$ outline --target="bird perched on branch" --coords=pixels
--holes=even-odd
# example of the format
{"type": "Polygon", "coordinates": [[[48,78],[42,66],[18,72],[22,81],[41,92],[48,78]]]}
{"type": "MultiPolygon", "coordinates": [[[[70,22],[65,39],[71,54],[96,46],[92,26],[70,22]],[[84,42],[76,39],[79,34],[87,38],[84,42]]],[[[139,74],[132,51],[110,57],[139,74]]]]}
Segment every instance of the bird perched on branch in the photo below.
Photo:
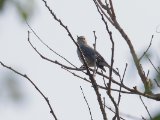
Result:
{"type": "MultiPolygon", "coordinates": [[[[95,63],[96,65],[96,66],[106,72],[106,69],[105,71],[104,66],[108,67],[109,68],[111,67],[99,53],[88,45],[85,37],[84,36],[80,36],[78,37],[77,35],[77,42],[82,52],[87,63],[88,67],[94,67],[95,63]]],[[[83,60],[80,52],[78,48],[77,49],[77,53],[80,60],[83,65],[84,68],[85,66],[84,67],[84,62],[83,60]]],[[[114,69],[113,68],[113,72],[118,75],[119,75],[117,71],[114,69]]]]}

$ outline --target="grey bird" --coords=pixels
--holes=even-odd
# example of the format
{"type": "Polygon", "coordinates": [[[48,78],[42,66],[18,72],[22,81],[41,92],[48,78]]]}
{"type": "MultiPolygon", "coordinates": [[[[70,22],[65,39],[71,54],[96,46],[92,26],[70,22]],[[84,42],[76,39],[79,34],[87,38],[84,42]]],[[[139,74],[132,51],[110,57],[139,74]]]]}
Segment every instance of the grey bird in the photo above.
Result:
{"type": "MultiPolygon", "coordinates": [[[[97,68],[99,68],[106,72],[106,70],[104,68],[105,65],[106,67],[110,68],[110,66],[100,54],[87,44],[86,38],[83,36],[77,36],[77,42],[84,56],[87,63],[88,67],[94,67],[95,63],[96,63],[97,68]]],[[[81,55],[79,50],[78,49],[77,47],[77,53],[80,60],[83,65],[84,68],[84,62],[81,55]]],[[[119,75],[117,71],[114,69],[113,68],[113,72],[117,75],[119,75]]]]}

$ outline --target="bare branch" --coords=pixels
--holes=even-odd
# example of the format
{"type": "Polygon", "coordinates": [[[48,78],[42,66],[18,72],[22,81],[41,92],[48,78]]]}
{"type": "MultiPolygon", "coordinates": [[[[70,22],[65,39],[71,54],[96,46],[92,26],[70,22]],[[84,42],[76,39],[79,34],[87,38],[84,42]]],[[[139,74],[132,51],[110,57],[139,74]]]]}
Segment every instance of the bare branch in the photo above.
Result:
{"type": "MultiPolygon", "coordinates": [[[[84,77],[82,77],[75,73],[70,71],[70,70],[64,67],[61,68],[63,69],[70,73],[76,77],[77,77],[85,81],[86,82],[91,83],[91,81],[84,77]]],[[[111,88],[112,91],[119,92],[127,94],[133,94],[135,93],[124,91],[120,91],[116,89],[111,88]]],[[[104,90],[107,90],[109,88],[107,87],[103,87],[105,86],[98,85],[98,87],[104,90]]],[[[103,76],[103,78],[104,78],[104,77],[103,76]]]]}
{"type": "Polygon", "coordinates": [[[35,88],[37,90],[47,103],[49,107],[51,115],[53,116],[55,120],[58,120],[54,112],[49,100],[37,86],[26,74],[23,74],[17,71],[11,67],[10,67],[6,65],[2,62],[0,60],[0,64],[4,67],[8,69],[21,76],[27,79],[35,88]]]}
{"type": "Polygon", "coordinates": [[[33,33],[43,45],[47,47],[47,48],[58,56],[63,59],[68,63],[74,67],[76,68],[76,66],[74,65],[64,57],[63,56],[59,54],[45,43],[37,34],[29,24],[26,20],[27,27],[28,26],[33,33]]]}
{"type": "MultiPolygon", "coordinates": [[[[141,118],[134,116],[121,112],[120,111],[121,116],[126,116],[124,117],[130,118],[134,120],[143,120],[141,118]]],[[[112,109],[114,108],[108,107],[110,106],[105,105],[106,108],[112,112],[114,113],[116,112],[112,109]]],[[[120,119],[125,120],[127,120],[121,117],[120,118],[120,119]]]]}
{"type": "MultiPolygon", "coordinates": [[[[128,65],[127,62],[125,68],[122,79],[120,77],[121,83],[122,85],[123,83],[124,78],[127,68],[128,65]]],[[[120,86],[120,90],[118,98],[118,102],[117,105],[119,106],[121,98],[121,94],[122,86],[120,86]]]]}
{"type": "MultiPolygon", "coordinates": [[[[143,71],[143,69],[139,61],[138,62],[138,58],[134,48],[130,39],[123,29],[122,28],[116,19],[113,18],[111,13],[108,11],[110,11],[109,8],[107,9],[106,10],[110,18],[112,18],[113,24],[113,25],[119,32],[122,36],[126,42],[129,48],[133,59],[136,67],[138,71],[138,73],[144,85],[145,91],[145,93],[152,94],[152,93],[151,89],[147,89],[149,88],[149,85],[146,77],[143,71]]],[[[98,2],[101,2],[101,0],[98,0],[98,2]]],[[[101,14],[99,11],[99,10],[97,11],[101,14]]],[[[113,6],[112,9],[114,9],[113,6]]],[[[95,3],[95,0],[94,1],[95,3]]],[[[112,25],[112,22],[111,23],[112,25]]]]}
{"type": "MultiPolygon", "coordinates": [[[[131,92],[128,94],[136,94],[141,95],[147,97],[151,99],[158,100],[159,102],[160,98],[160,95],[158,94],[152,94],[148,95],[150,94],[145,94],[141,92],[136,89],[133,89],[129,88],[123,84],[119,83],[115,80],[112,79],[112,82],[123,87],[125,89],[131,92]]],[[[83,69],[81,69],[69,67],[60,63],[59,62],[55,60],[55,61],[49,59],[45,57],[36,50],[33,45],[31,45],[34,49],[40,56],[42,58],[48,61],[56,64],[66,68],[67,69],[79,71],[85,70],[83,69]]],[[[45,4],[45,5],[49,10],[51,13],[60,24],[61,25],[62,23],[62,25],[66,30],[68,33],[68,34],[70,37],[75,43],[78,47],[78,49],[80,49],[76,42],[74,40],[70,32],[66,26],[55,16],[54,15],[55,15],[50,9],[47,5],[45,1],[43,0],[45,4]]],[[[105,75],[99,72],[96,73],[100,75],[101,75],[108,79],[110,78],[105,75]]],[[[125,91],[122,93],[127,93],[129,92],[125,92],[125,91]]],[[[92,70],[89,68],[88,68],[89,70],[86,71],[92,70]]],[[[81,54],[83,55],[82,52],[81,54]]],[[[92,78],[91,76],[90,78],[92,78]]],[[[101,107],[102,109],[102,106],[101,107]]]]}
{"type": "Polygon", "coordinates": [[[157,86],[160,88],[160,85],[156,79],[153,80],[155,81],[157,86]]]}
{"type": "MultiPolygon", "coordinates": [[[[123,84],[117,82],[116,80],[112,79],[112,82],[120,86],[121,86],[125,89],[131,92],[130,94],[136,94],[144,96],[152,99],[160,101],[160,95],[158,94],[154,94],[156,95],[152,94],[152,95],[142,93],[136,89],[131,89],[126,86],[123,84]]],[[[81,71],[85,69],[78,69],[70,67],[67,66],[62,64],[55,60],[55,61],[52,60],[45,57],[39,52],[37,50],[32,44],[29,39],[29,42],[32,48],[39,54],[41,58],[53,63],[61,66],[62,67],[66,68],[67,69],[81,71]]],[[[98,74],[108,79],[110,78],[108,77],[102,73],[98,72],[96,73],[98,74]]],[[[93,71],[93,70],[89,68],[89,69],[93,71]]],[[[101,88],[106,89],[104,87],[101,88]]],[[[126,93],[128,92],[124,92],[122,93],[126,93]]]]}
{"type": "MultiPolygon", "coordinates": [[[[98,66],[96,70],[96,63],[97,59],[96,58],[96,54],[94,54],[94,59],[95,57],[94,64],[94,68],[93,75],[94,77],[98,68],[98,66]]],[[[95,33],[95,31],[93,31],[95,40],[95,43],[93,44],[94,48],[94,52],[96,53],[96,47],[97,37],[95,33]]]]}
{"type": "MultiPolygon", "coordinates": [[[[106,29],[110,37],[111,43],[112,43],[112,47],[111,62],[111,66],[109,72],[109,81],[107,85],[108,85],[108,92],[107,93],[115,107],[116,111],[115,118],[114,116],[113,120],[116,119],[116,116],[118,120],[120,120],[119,114],[119,110],[117,105],[114,99],[111,94],[111,89],[110,91],[111,87],[111,85],[112,79],[111,81],[112,77],[113,66],[114,60],[114,42],[112,36],[112,32],[109,30],[108,25],[103,16],[103,14],[101,14],[100,9],[99,11],[97,4],[96,7],[97,5],[97,9],[102,18],[103,21],[106,27],[106,29]]],[[[97,3],[95,2],[94,0],[95,4],[97,3]]]]}
{"type": "Polygon", "coordinates": [[[91,120],[93,120],[93,119],[90,107],[84,93],[82,87],[80,85],[80,88],[82,92],[83,97],[87,105],[91,118],[91,120]]]}
{"type": "Polygon", "coordinates": [[[99,8],[103,8],[101,10],[103,9],[106,10],[110,18],[113,19],[112,12],[108,3],[107,2],[106,0],[105,3],[106,1],[106,5],[103,4],[101,0],[93,0],[98,6],[99,4],[99,8]]]}
{"type": "Polygon", "coordinates": [[[44,3],[46,7],[57,22],[59,22],[62,27],[66,30],[69,36],[75,44],[77,47],[82,57],[82,59],[86,68],[87,72],[88,75],[92,83],[94,89],[97,96],[97,98],[100,108],[101,112],[103,116],[103,119],[106,120],[107,120],[107,115],[103,107],[101,96],[100,91],[99,93],[99,88],[98,87],[95,79],[93,75],[90,73],[89,68],[86,61],[84,56],[78,44],[77,44],[72,36],[72,35],[69,30],[67,26],[64,25],[60,19],[58,19],[54,12],[53,12],[47,4],[48,3],[44,0],[42,0],[44,3]]]}
{"type": "Polygon", "coordinates": [[[139,59],[139,61],[145,56],[151,46],[154,35],[152,35],[149,46],[148,46],[146,50],[139,59]]]}
{"type": "Polygon", "coordinates": [[[112,12],[112,19],[115,20],[116,18],[113,5],[112,2],[112,0],[109,0],[110,6],[112,8],[110,8],[112,12]]]}
{"type": "Polygon", "coordinates": [[[150,58],[147,56],[147,58],[151,64],[158,74],[160,74],[160,72],[155,66],[152,62],[150,58]]]}
{"type": "Polygon", "coordinates": [[[44,3],[46,7],[52,16],[53,16],[54,20],[55,20],[67,31],[68,35],[77,47],[80,52],[80,53],[82,57],[82,59],[87,70],[87,73],[90,75],[89,67],[88,66],[83,54],[79,46],[75,40],[74,39],[72,35],[67,26],[65,26],[61,20],[57,18],[57,16],[55,14],[47,4],[47,1],[43,0],[42,0],[44,3]]]}
{"type": "Polygon", "coordinates": [[[151,120],[153,120],[153,118],[152,118],[150,113],[148,109],[143,100],[141,96],[139,96],[141,101],[143,104],[143,105],[145,108],[151,120]]]}
{"type": "MultiPolygon", "coordinates": [[[[43,59],[55,64],[59,65],[63,68],[69,69],[72,70],[81,71],[86,69],[83,68],[81,68],[77,69],[79,68],[74,68],[66,66],[67,65],[62,64],[56,60],[54,61],[42,55],[32,44],[29,38],[28,41],[31,46],[39,56],[43,59]]],[[[106,78],[108,79],[110,78],[105,75],[99,72],[97,72],[97,74],[102,75],[106,78]]],[[[121,83],[119,83],[114,80],[113,81],[112,79],[113,83],[121,85],[119,84],[121,83]]],[[[89,68],[92,72],[93,70],[89,68]]],[[[87,74],[86,72],[85,74],[87,74]]],[[[100,86],[100,88],[101,88],[101,87],[100,86]]],[[[126,88],[127,88],[127,87],[126,86],[126,88]]],[[[104,88],[103,87],[103,89],[104,89],[104,88]]]]}

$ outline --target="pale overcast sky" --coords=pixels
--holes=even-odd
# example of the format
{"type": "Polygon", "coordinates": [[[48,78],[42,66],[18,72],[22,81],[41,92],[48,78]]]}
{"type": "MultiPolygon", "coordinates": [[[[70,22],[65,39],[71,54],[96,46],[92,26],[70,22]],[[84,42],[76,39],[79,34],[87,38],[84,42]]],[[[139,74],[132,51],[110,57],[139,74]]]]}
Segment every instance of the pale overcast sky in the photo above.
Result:
{"type": "MultiPolygon", "coordinates": [[[[102,116],[99,109],[94,91],[91,86],[91,85],[75,77],[61,68],[61,67],[41,59],[31,47],[27,41],[27,32],[29,29],[26,24],[19,19],[15,9],[8,5],[6,11],[0,15],[0,60],[6,64],[13,67],[23,73],[27,74],[49,99],[54,110],[59,120],[89,120],[90,116],[87,107],[80,90],[80,86],[82,86],[91,108],[94,120],[102,120],[102,116]]],[[[160,35],[155,32],[157,27],[160,23],[160,16],[159,12],[160,10],[160,0],[120,0],[122,1],[114,0],[114,5],[117,18],[120,24],[128,34],[132,41],[136,51],[140,53],[148,46],[152,35],[155,35],[152,45],[152,49],[159,50],[160,40],[160,35]]],[[[75,39],[77,35],[85,35],[87,38],[90,45],[92,45],[94,41],[93,31],[95,30],[98,38],[97,43],[97,49],[107,61],[110,61],[111,44],[103,23],[92,0],[47,0],[49,5],[56,14],[70,30],[75,39]]],[[[41,0],[35,0],[35,12],[29,23],[41,38],[57,52],[65,57],[75,65],[79,67],[82,66],[77,56],[76,47],[72,41],[68,36],[66,31],[55,21],[41,0]]],[[[47,105],[43,98],[27,80],[18,76],[18,80],[23,86],[27,99],[22,105],[17,105],[5,103],[0,105],[0,120],[42,120],[53,119],[50,113],[47,105]]],[[[114,66],[119,68],[122,74],[126,61],[129,65],[126,78],[125,82],[129,87],[138,86],[141,90],[141,80],[135,75],[137,74],[135,68],[131,65],[132,61],[129,50],[127,45],[118,32],[112,27],[109,28],[113,31],[113,36],[115,43],[115,61],[114,66]]],[[[132,95],[124,95],[120,104],[120,108],[121,112],[141,118],[141,116],[148,118],[148,116],[138,96],[132,95]]],[[[31,40],[38,50],[51,59],[66,63],[66,62],[51,52],[39,42],[35,36],[31,33],[31,40]]],[[[148,101],[144,98],[151,112],[153,116],[159,103],[152,100],[148,101]]],[[[0,73],[8,71],[4,68],[0,67],[0,73]]],[[[109,119],[113,118],[111,112],[109,112],[109,119]]],[[[112,102],[106,102],[107,105],[111,106],[112,102]]],[[[150,66],[147,66],[146,69],[154,69],[150,66]]],[[[105,92],[101,94],[106,97],[105,92]]],[[[126,120],[132,120],[134,119],[128,118],[126,120]]],[[[105,101],[109,101],[108,97],[105,101]]]]}

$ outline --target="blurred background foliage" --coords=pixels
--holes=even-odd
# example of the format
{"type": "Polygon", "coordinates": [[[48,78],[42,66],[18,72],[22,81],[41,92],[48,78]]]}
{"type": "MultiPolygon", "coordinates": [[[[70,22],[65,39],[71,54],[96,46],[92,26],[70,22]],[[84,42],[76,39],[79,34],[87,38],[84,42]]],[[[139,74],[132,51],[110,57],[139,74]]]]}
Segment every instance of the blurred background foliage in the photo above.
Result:
{"type": "Polygon", "coordinates": [[[156,115],[153,119],[154,120],[160,120],[160,113],[156,115]]]}
{"type": "Polygon", "coordinates": [[[25,102],[25,97],[26,99],[27,95],[24,90],[23,87],[24,89],[24,83],[23,85],[21,81],[20,83],[20,79],[18,79],[17,75],[13,74],[15,73],[0,71],[0,104],[5,104],[9,103],[14,104],[20,104],[24,102],[25,102]]]}
{"type": "Polygon", "coordinates": [[[17,14],[18,12],[20,18],[23,20],[29,19],[33,14],[34,12],[34,8],[35,4],[34,0],[0,0],[0,12],[1,14],[4,10],[9,9],[9,7],[13,6],[17,11],[17,14]]]}
{"type": "MultiPolygon", "coordinates": [[[[22,103],[26,100],[27,96],[27,95],[24,90],[24,84],[22,84],[18,78],[18,75],[15,74],[11,72],[5,72],[0,69],[0,104],[9,104],[7,103],[17,104],[17,105],[22,103]]],[[[15,8],[19,18],[17,19],[21,19],[23,21],[30,19],[33,15],[34,14],[35,2],[34,0],[0,0],[0,14],[3,14],[5,10],[10,9],[12,7],[14,7],[15,8]]]]}

